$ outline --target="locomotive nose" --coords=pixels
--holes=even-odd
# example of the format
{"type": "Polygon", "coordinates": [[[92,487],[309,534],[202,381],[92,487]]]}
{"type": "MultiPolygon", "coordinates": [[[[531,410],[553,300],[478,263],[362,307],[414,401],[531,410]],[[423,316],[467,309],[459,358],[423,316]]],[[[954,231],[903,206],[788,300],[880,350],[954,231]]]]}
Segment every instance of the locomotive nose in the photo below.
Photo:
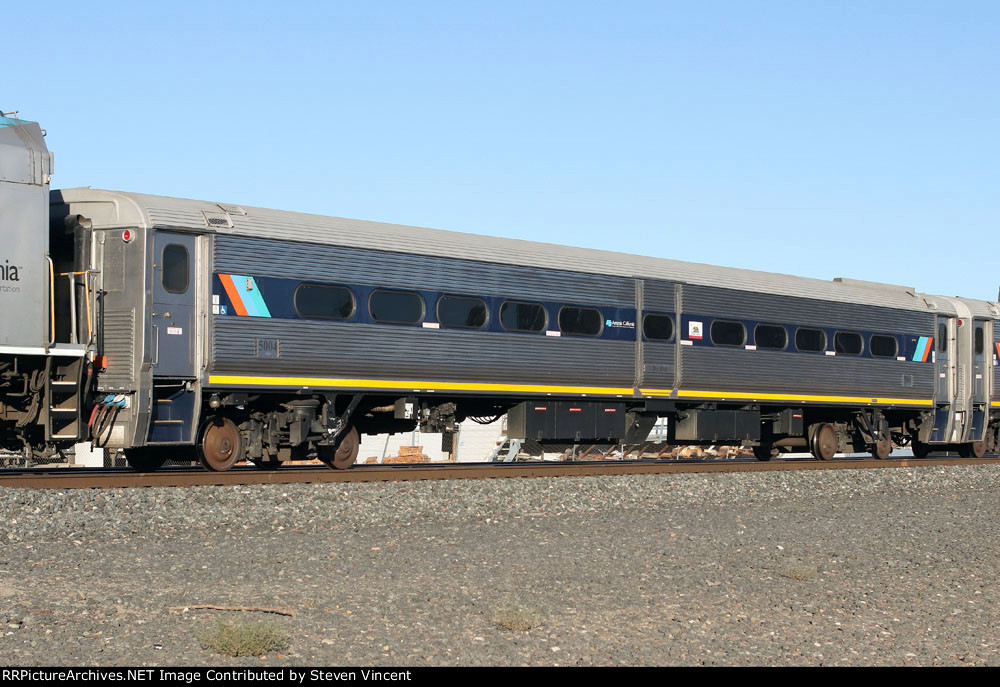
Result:
{"type": "Polygon", "coordinates": [[[23,349],[43,348],[49,343],[48,309],[49,269],[46,258],[49,247],[49,181],[52,170],[52,157],[45,144],[43,132],[37,123],[24,121],[14,117],[0,116],[0,314],[0,353],[4,347],[23,349]]]}

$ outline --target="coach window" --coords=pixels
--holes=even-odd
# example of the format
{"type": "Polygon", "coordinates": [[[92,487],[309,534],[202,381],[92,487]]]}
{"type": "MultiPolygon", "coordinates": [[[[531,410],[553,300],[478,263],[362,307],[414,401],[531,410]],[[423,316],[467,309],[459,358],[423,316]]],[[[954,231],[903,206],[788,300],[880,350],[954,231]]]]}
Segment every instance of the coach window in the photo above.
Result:
{"type": "Polygon", "coordinates": [[[500,319],[502,327],[508,331],[529,332],[540,332],[546,329],[547,319],[545,308],[542,304],[510,301],[505,301],[500,308],[500,319]]]}
{"type": "Polygon", "coordinates": [[[823,352],[826,346],[826,336],[824,331],[818,329],[800,328],[796,330],[796,347],[799,351],[810,352],[823,352]]]}
{"type": "Polygon", "coordinates": [[[862,338],[859,334],[851,332],[837,332],[835,335],[835,350],[838,354],[853,355],[860,355],[863,349],[863,342],[862,338]]]}
{"type": "Polygon", "coordinates": [[[300,318],[313,319],[346,320],[354,314],[355,304],[353,293],[347,287],[319,284],[304,283],[298,286],[294,294],[294,308],[300,318]]]}
{"type": "Polygon", "coordinates": [[[378,289],[372,292],[369,301],[369,311],[374,321],[381,322],[403,324],[417,324],[423,319],[424,309],[423,300],[419,293],[378,289]]]}
{"type": "Polygon", "coordinates": [[[655,314],[648,314],[644,317],[643,324],[643,331],[645,338],[653,340],[670,340],[673,336],[673,322],[670,316],[655,314]]]}
{"type": "Polygon", "coordinates": [[[710,333],[712,342],[717,345],[730,346],[740,346],[744,344],[746,335],[745,329],[742,323],[729,321],[716,320],[711,323],[710,333]]]}
{"type": "Polygon", "coordinates": [[[591,336],[598,336],[603,328],[603,317],[598,309],[566,306],[560,309],[558,316],[559,327],[561,332],[568,335],[591,336]]]}
{"type": "Polygon", "coordinates": [[[189,255],[185,246],[177,244],[170,244],[164,247],[162,258],[162,286],[167,293],[182,294],[187,291],[189,283],[189,255]]]}
{"type": "Polygon", "coordinates": [[[898,349],[896,338],[884,335],[872,335],[869,346],[872,356],[879,357],[896,357],[898,349]]]}
{"type": "Polygon", "coordinates": [[[787,332],[783,326],[760,324],[755,327],[754,336],[756,346],[760,349],[764,349],[783,350],[787,345],[787,332]]]}
{"type": "Polygon", "coordinates": [[[451,328],[481,329],[485,324],[487,319],[487,306],[485,301],[479,298],[450,296],[443,296],[438,300],[437,309],[438,321],[442,327],[451,328]]]}

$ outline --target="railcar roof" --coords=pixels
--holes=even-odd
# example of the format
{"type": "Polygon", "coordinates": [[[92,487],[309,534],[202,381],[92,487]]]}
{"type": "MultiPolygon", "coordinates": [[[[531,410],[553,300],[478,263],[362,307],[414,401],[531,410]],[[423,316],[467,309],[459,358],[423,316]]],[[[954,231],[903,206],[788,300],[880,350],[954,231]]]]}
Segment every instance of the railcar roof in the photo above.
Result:
{"type": "MultiPolygon", "coordinates": [[[[954,312],[952,305],[944,298],[917,293],[912,288],[853,280],[825,280],[584,248],[371,221],[326,216],[198,200],[85,188],[53,191],[52,203],[89,204],[96,216],[81,212],[94,220],[95,226],[177,227],[215,233],[357,247],[414,254],[443,256],[504,264],[512,264],[596,274],[668,280],[685,283],[923,311],[954,312]]],[[[976,312],[989,313],[984,301],[968,301],[976,312]]]]}

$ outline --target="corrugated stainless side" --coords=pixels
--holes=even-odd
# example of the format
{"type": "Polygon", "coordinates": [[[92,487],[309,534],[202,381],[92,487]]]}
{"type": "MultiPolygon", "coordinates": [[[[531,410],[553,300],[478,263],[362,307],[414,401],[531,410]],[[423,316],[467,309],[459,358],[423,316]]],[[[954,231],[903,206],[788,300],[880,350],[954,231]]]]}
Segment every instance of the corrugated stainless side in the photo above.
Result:
{"type": "Polygon", "coordinates": [[[123,388],[132,388],[134,375],[135,309],[124,311],[107,311],[103,317],[103,349],[101,353],[109,358],[107,371],[100,374],[98,378],[98,389],[109,390],[123,388]]]}
{"type": "MultiPolygon", "coordinates": [[[[673,388],[675,376],[676,344],[663,341],[647,340],[642,343],[642,361],[637,382],[639,386],[667,389],[673,388]]],[[[675,308],[675,284],[658,280],[644,280],[642,288],[643,301],[642,306],[643,312],[673,312],[675,308]]],[[[638,335],[641,336],[642,326],[641,321],[638,325],[638,335]]]]}
{"type": "Polygon", "coordinates": [[[279,211],[245,206],[228,217],[233,227],[208,227],[203,212],[220,213],[224,208],[220,204],[204,201],[89,189],[67,189],[60,192],[67,203],[122,198],[132,202],[120,204],[122,225],[183,227],[239,235],[428,255],[446,256],[502,264],[511,264],[614,276],[635,276],[713,286],[745,289],[754,292],[780,294],[792,293],[807,298],[858,303],[922,311],[928,309],[924,299],[901,288],[860,282],[833,282],[758,271],[714,266],[597,250],[366,221],[279,211]]]}
{"type": "Polygon", "coordinates": [[[634,371],[634,343],[580,338],[428,329],[411,327],[215,316],[212,374],[267,376],[297,376],[401,380],[632,387],[634,371]],[[257,338],[280,339],[280,359],[256,359],[257,338]]]}
{"type": "Polygon", "coordinates": [[[675,344],[656,341],[645,341],[643,345],[643,363],[639,382],[640,386],[662,389],[672,389],[674,384],[675,370],[675,354],[676,348],[675,344]]]}
{"type": "Polygon", "coordinates": [[[933,314],[849,303],[842,303],[782,295],[755,293],[736,290],[690,285],[683,289],[684,313],[716,317],[727,317],[785,324],[806,325],[855,329],[896,334],[933,335],[934,319],[933,314]]]}
{"type": "Polygon", "coordinates": [[[697,390],[886,397],[930,399],[934,390],[934,366],[926,363],[865,359],[826,355],[735,349],[692,347],[682,347],[683,389],[697,390]]]}
{"type": "Polygon", "coordinates": [[[218,235],[215,242],[215,270],[260,276],[293,277],[298,279],[361,284],[457,293],[527,298],[572,303],[634,307],[634,281],[629,279],[556,270],[558,264],[546,269],[514,265],[500,265],[441,257],[282,241],[218,235]]]}
{"type": "Polygon", "coordinates": [[[673,312],[675,305],[675,286],[673,283],[654,280],[646,280],[643,285],[643,310],[673,312]]]}

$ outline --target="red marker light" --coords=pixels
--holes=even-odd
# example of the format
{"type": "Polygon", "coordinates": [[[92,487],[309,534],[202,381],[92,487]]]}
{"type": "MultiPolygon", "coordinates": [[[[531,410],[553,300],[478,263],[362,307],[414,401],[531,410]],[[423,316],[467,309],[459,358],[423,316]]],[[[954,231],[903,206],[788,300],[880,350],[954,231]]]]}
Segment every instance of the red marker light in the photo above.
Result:
{"type": "Polygon", "coordinates": [[[127,243],[131,242],[133,237],[132,233],[128,228],[122,232],[122,238],[123,242],[127,243]]]}

